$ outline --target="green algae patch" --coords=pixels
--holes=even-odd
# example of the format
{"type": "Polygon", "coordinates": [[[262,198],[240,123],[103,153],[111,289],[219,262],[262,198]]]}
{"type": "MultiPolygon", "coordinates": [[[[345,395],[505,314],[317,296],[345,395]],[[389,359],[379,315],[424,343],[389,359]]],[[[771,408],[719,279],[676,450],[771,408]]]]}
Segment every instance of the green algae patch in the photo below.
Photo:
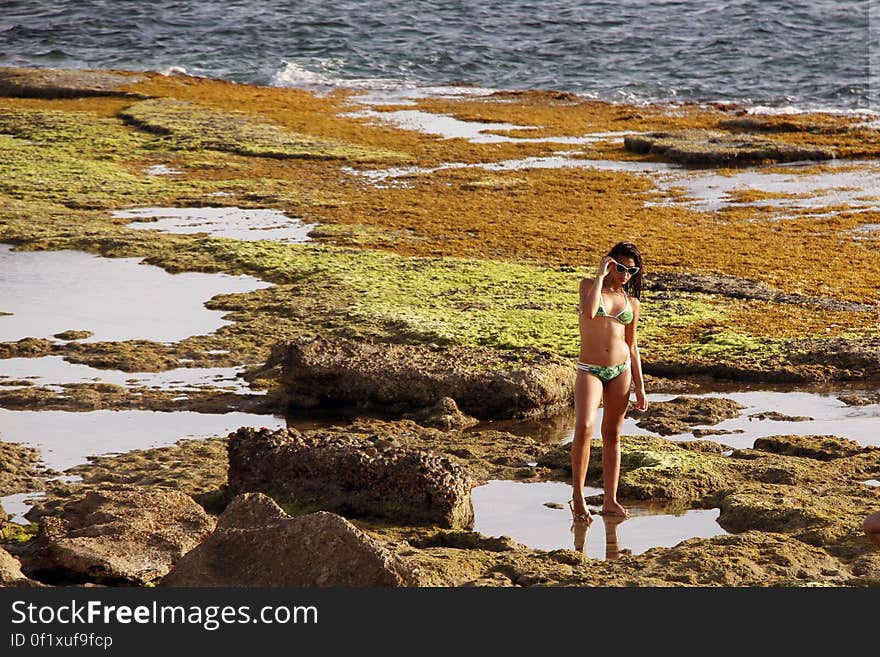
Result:
{"type": "Polygon", "coordinates": [[[53,110],[13,110],[0,108],[0,133],[24,140],[61,146],[65,145],[73,150],[90,153],[98,157],[117,159],[125,157],[134,150],[145,148],[148,142],[148,138],[126,128],[120,120],[106,117],[97,116],[88,112],[72,112],[53,110]]]}
{"type": "Polygon", "coordinates": [[[8,523],[0,527],[0,544],[13,544],[24,543],[31,540],[36,537],[39,527],[38,523],[31,523],[24,525],[13,523],[8,523]]]}
{"type": "Polygon", "coordinates": [[[264,243],[240,243],[216,240],[211,244],[217,258],[250,262],[267,279],[296,283],[290,291],[310,297],[317,295],[336,305],[335,319],[356,333],[406,342],[429,342],[503,348],[538,347],[561,355],[574,356],[577,352],[578,341],[576,308],[578,276],[571,271],[492,261],[449,258],[407,258],[379,252],[365,252],[308,245],[294,248],[264,243]]]}
{"type": "MultiPolygon", "coordinates": [[[[618,490],[622,499],[635,499],[678,500],[691,505],[698,505],[721,489],[731,486],[741,478],[739,471],[726,458],[714,453],[700,452],[687,449],[678,443],[654,436],[634,436],[626,435],[621,437],[621,470],[618,490]]],[[[571,473],[570,454],[571,444],[554,445],[536,460],[538,465],[566,475],[571,473]]],[[[594,439],[591,443],[590,461],[588,469],[588,484],[598,486],[603,486],[602,440],[594,439]]]]}
{"type": "Polygon", "coordinates": [[[725,330],[721,328],[711,328],[701,332],[696,343],[681,345],[682,352],[712,358],[756,358],[778,357],[782,355],[784,342],[767,337],[746,335],[725,330]]]}
{"type": "Polygon", "coordinates": [[[634,499],[682,499],[699,500],[723,486],[729,475],[725,471],[723,459],[717,455],[700,453],[685,449],[676,444],[651,438],[639,438],[628,436],[621,441],[621,471],[619,490],[622,496],[634,499]]]}
{"type": "Polygon", "coordinates": [[[240,112],[224,111],[180,100],[164,99],[151,99],[134,104],[120,113],[121,117],[136,126],[153,133],[164,135],[169,148],[196,151],[206,149],[225,151],[256,157],[368,160],[401,159],[405,154],[390,151],[372,150],[328,139],[320,139],[289,131],[265,118],[240,112]]]}

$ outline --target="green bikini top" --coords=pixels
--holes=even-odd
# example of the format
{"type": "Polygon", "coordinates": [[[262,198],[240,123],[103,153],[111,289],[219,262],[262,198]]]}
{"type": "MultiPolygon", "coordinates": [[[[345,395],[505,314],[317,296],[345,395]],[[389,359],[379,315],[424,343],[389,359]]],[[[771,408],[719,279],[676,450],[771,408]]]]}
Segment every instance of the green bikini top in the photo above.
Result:
{"type": "Polygon", "coordinates": [[[600,301],[596,316],[610,317],[625,325],[631,323],[634,317],[634,315],[628,296],[624,290],[624,294],[626,297],[626,303],[624,308],[616,315],[608,315],[604,308],[603,296],[600,294],[600,301]]]}

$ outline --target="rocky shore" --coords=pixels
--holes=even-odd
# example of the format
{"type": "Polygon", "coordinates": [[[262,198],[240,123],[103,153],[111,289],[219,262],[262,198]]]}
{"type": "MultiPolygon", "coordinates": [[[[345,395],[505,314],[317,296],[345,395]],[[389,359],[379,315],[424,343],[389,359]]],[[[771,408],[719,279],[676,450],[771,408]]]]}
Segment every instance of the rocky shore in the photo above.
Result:
{"type": "MultiPolygon", "coordinates": [[[[60,356],[69,362],[134,373],[198,367],[243,367],[252,395],[209,387],[187,392],[93,382],[53,385],[0,378],[0,408],[11,410],[122,410],[336,414],[336,424],[313,430],[239,430],[226,436],[95,458],[66,472],[82,481],[64,483],[40,465],[39,450],[0,441],[0,494],[46,491],[21,526],[0,513],[0,584],[14,586],[860,586],[880,584],[880,553],[861,531],[861,520],[880,507],[880,488],[863,482],[880,479],[880,448],[861,445],[845,436],[769,436],[742,450],[724,446],[724,435],[705,428],[743,411],[733,399],[688,397],[695,379],[754,383],[876,381],[880,378],[879,269],[873,266],[873,232],[880,213],[872,207],[818,205],[774,213],[757,191],[717,212],[681,203],[681,188],[662,189],[637,167],[677,161],[721,177],[737,175],[734,166],[768,167],[789,161],[816,161],[785,174],[806,177],[827,171],[829,160],[863,167],[880,153],[880,132],[851,118],[837,116],[749,117],[737,106],[628,107],[539,91],[415,100],[418,109],[476,122],[521,125],[490,144],[438,137],[351,115],[364,101],[351,92],[327,95],[144,72],[0,69],[0,240],[20,251],[81,250],[108,258],[134,257],[172,272],[247,274],[272,284],[254,292],[216,296],[206,305],[230,321],[215,332],[172,342],[141,340],[90,342],[82,328],[0,342],[0,361],[60,356]],[[640,427],[662,436],[692,433],[694,442],[625,435],[620,495],[693,509],[719,508],[718,523],[728,534],[599,562],[573,550],[540,550],[472,531],[471,488],[494,479],[567,482],[568,448],[479,424],[495,420],[552,418],[570,405],[577,345],[576,287],[609,245],[625,237],[640,244],[648,265],[639,341],[651,392],[680,395],[633,416],[640,427]],[[314,226],[304,244],[144,229],[114,212],[144,206],[274,209],[314,226]],[[599,134],[576,158],[603,166],[485,168],[485,164],[565,156],[569,145],[536,137],[578,137],[599,134]],[[176,174],[150,175],[150,167],[170,167],[176,174]],[[219,565],[248,561],[237,573],[219,565]]],[[[601,443],[594,441],[590,482],[601,487],[601,443]]],[[[853,406],[877,404],[875,396],[846,397],[853,406]]]]}

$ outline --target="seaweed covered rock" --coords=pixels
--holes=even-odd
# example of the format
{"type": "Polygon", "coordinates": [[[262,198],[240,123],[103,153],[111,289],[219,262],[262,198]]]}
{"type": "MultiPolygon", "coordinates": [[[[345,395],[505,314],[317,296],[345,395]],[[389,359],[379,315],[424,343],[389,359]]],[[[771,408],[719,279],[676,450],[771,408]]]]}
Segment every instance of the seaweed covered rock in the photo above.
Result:
{"type": "Polygon", "coordinates": [[[815,459],[825,461],[852,456],[863,452],[867,449],[854,440],[827,435],[811,435],[807,436],[791,435],[758,438],[754,444],[754,449],[779,454],[815,459]]]}
{"type": "Polygon", "coordinates": [[[222,110],[181,100],[162,98],[145,100],[134,104],[119,113],[121,118],[144,130],[166,136],[175,147],[188,150],[210,149],[260,157],[291,158],[376,160],[401,157],[400,153],[370,150],[332,139],[323,139],[291,131],[268,119],[249,113],[222,110]]]}
{"type": "MultiPolygon", "coordinates": [[[[621,499],[656,499],[699,500],[736,482],[740,476],[727,459],[716,452],[692,450],[685,447],[686,443],[677,443],[663,438],[647,436],[621,436],[621,469],[618,492],[621,499]]],[[[570,445],[560,445],[552,448],[538,460],[538,465],[570,473],[570,445]]],[[[590,461],[588,471],[588,484],[602,486],[602,458],[603,446],[601,440],[593,440],[591,444],[590,461]]]]}
{"type": "Polygon", "coordinates": [[[793,144],[757,136],[705,130],[683,130],[666,132],[655,132],[624,137],[625,148],[635,153],[656,155],[666,160],[693,166],[721,166],[765,162],[784,162],[806,160],[828,160],[836,157],[836,152],[831,148],[820,146],[793,144]]]}
{"type": "Polygon", "coordinates": [[[481,419],[522,418],[550,415],[571,404],[575,373],[570,361],[547,352],[531,349],[503,351],[488,348],[390,344],[339,339],[305,339],[276,345],[268,364],[281,364],[281,382],[290,406],[307,407],[325,403],[373,406],[404,412],[412,412],[435,404],[445,397],[453,398],[463,412],[481,419]]]}
{"type": "Polygon", "coordinates": [[[235,498],[218,520],[216,529],[205,541],[184,556],[160,582],[161,586],[190,587],[219,586],[244,587],[369,587],[414,586],[419,584],[417,572],[342,517],[322,511],[299,517],[290,517],[270,498],[259,493],[247,493],[235,498]]]}
{"type": "Polygon", "coordinates": [[[230,496],[250,492],[260,492],[272,497],[284,506],[301,510],[326,510],[349,516],[375,516],[419,524],[435,524],[448,527],[468,527],[474,522],[470,494],[471,482],[466,471],[447,457],[408,447],[382,436],[364,439],[359,436],[327,432],[303,434],[293,429],[272,431],[241,428],[229,436],[228,445],[229,464],[228,487],[230,496]]]}
{"type": "Polygon", "coordinates": [[[132,94],[124,90],[124,85],[132,84],[142,80],[142,76],[126,73],[62,69],[33,69],[0,67],[0,95],[27,98],[61,98],[95,96],[130,96],[142,99],[143,94],[132,94]]]}

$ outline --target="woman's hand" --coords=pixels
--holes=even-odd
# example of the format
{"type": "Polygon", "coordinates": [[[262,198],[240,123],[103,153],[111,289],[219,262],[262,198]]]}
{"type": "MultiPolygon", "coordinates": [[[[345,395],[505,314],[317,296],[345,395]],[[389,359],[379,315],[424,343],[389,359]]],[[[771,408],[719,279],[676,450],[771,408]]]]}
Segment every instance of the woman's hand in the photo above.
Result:
{"type": "Polygon", "coordinates": [[[644,389],[636,389],[636,409],[641,412],[645,411],[648,406],[646,395],[644,389]]]}
{"type": "Polygon", "coordinates": [[[609,256],[604,256],[599,264],[597,272],[597,278],[604,278],[609,272],[613,263],[615,262],[614,259],[609,256]]]}

